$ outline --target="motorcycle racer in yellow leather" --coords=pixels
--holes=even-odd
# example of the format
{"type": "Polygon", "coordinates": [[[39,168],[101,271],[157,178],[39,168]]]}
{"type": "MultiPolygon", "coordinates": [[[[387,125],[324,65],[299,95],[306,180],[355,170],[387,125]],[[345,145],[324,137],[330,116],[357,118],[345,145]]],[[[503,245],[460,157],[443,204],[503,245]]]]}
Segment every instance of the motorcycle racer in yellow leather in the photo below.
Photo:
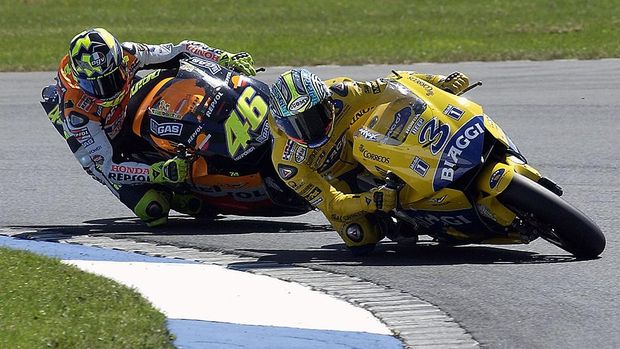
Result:
{"type": "Polygon", "coordinates": [[[172,43],[157,45],[129,42],[121,43],[104,28],[92,28],[79,33],[71,40],[68,53],[61,61],[56,78],[56,91],[58,98],[59,112],[48,115],[56,128],[63,136],[82,167],[94,178],[105,185],[140,218],[150,226],[165,224],[171,207],[182,213],[197,213],[201,205],[190,197],[173,196],[161,185],[185,182],[188,169],[187,160],[176,158],[151,164],[119,158],[121,151],[119,144],[128,143],[122,139],[129,134],[125,129],[131,129],[131,123],[126,121],[126,112],[132,86],[137,81],[136,74],[139,70],[162,68],[170,69],[178,67],[180,58],[197,56],[237,70],[247,75],[255,75],[252,57],[244,52],[234,54],[194,41],[183,41],[176,45],[172,43]]]}
{"type": "MultiPolygon", "coordinates": [[[[375,107],[401,97],[397,89],[386,88],[389,81],[382,79],[371,81],[357,81],[344,77],[322,81],[319,77],[305,69],[293,69],[280,75],[270,89],[270,125],[274,138],[272,161],[279,175],[287,184],[315,207],[321,210],[350,250],[357,255],[370,253],[391,227],[372,213],[379,212],[391,212],[397,205],[397,191],[380,185],[368,191],[361,191],[357,184],[357,176],[361,171],[358,163],[352,156],[353,135],[365,122],[375,107]]],[[[447,76],[419,74],[415,76],[456,95],[468,86],[468,78],[462,73],[456,72],[447,76]]],[[[378,154],[368,153],[368,156],[382,157],[378,154]]]]}

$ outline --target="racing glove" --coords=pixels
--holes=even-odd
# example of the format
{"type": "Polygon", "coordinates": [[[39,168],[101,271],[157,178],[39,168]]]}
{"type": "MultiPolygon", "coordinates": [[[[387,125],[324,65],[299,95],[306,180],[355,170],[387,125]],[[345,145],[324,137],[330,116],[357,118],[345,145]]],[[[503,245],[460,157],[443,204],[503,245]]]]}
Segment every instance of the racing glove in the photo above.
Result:
{"type": "Polygon", "coordinates": [[[469,79],[466,75],[459,72],[454,72],[439,81],[438,87],[444,90],[453,94],[458,95],[462,91],[469,86],[469,79]]]}
{"type": "Polygon", "coordinates": [[[372,213],[378,211],[388,212],[396,208],[397,204],[397,191],[393,189],[388,188],[384,186],[374,188],[367,192],[360,194],[361,200],[362,211],[372,213]]]}
{"type": "Polygon", "coordinates": [[[233,54],[228,52],[223,52],[220,56],[218,63],[223,66],[229,68],[233,69],[244,74],[248,76],[256,76],[256,71],[253,65],[254,63],[253,59],[249,53],[245,52],[241,52],[233,54]]]}
{"type": "Polygon", "coordinates": [[[175,158],[155,163],[149,168],[148,178],[150,182],[160,184],[174,184],[184,182],[187,177],[189,164],[187,160],[178,158],[175,158]]]}

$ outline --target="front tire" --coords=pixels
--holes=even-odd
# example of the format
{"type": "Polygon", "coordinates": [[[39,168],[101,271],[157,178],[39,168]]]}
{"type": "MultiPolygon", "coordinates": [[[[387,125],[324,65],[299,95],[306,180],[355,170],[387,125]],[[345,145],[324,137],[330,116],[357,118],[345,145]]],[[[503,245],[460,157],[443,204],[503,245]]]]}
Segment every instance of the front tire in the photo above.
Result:
{"type": "Polygon", "coordinates": [[[600,229],[589,217],[553,193],[531,180],[521,175],[515,173],[511,182],[504,192],[498,196],[499,201],[508,206],[514,208],[516,213],[524,220],[539,228],[543,226],[540,232],[542,238],[569,252],[580,259],[589,259],[596,258],[604,250],[606,243],[605,237],[600,229]]]}

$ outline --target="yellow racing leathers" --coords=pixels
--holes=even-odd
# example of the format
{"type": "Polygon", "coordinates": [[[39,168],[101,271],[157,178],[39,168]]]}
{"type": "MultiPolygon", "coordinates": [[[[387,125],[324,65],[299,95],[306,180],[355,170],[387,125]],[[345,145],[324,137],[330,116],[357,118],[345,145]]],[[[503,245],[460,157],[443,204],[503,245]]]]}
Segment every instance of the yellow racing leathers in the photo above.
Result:
{"type": "MultiPolygon", "coordinates": [[[[400,97],[399,89],[386,87],[391,83],[385,79],[378,79],[374,81],[357,81],[344,77],[324,81],[332,93],[332,100],[335,110],[333,130],[329,141],[319,148],[307,148],[287,138],[286,134],[277,127],[274,119],[270,115],[270,124],[274,139],[272,161],[280,177],[293,189],[315,207],[321,210],[348,247],[355,253],[361,254],[372,251],[376,243],[385,236],[385,227],[371,214],[378,209],[369,197],[370,192],[361,192],[357,187],[356,175],[361,172],[361,166],[353,157],[352,147],[354,134],[365,122],[376,107],[400,97]]],[[[440,75],[414,74],[415,76],[441,88],[445,88],[445,77],[440,75]]]]}

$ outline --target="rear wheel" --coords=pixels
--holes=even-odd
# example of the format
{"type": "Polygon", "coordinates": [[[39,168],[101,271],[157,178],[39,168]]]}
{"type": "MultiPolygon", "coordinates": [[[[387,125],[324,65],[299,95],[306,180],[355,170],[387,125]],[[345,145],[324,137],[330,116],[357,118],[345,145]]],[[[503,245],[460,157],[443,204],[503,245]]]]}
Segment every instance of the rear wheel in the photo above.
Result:
{"type": "Polygon", "coordinates": [[[596,257],[604,250],[606,243],[605,237],[600,229],[593,221],[580,211],[547,189],[519,174],[515,174],[512,181],[506,189],[498,198],[500,202],[514,209],[521,219],[538,229],[542,238],[569,252],[579,258],[587,259],[596,257]]]}

